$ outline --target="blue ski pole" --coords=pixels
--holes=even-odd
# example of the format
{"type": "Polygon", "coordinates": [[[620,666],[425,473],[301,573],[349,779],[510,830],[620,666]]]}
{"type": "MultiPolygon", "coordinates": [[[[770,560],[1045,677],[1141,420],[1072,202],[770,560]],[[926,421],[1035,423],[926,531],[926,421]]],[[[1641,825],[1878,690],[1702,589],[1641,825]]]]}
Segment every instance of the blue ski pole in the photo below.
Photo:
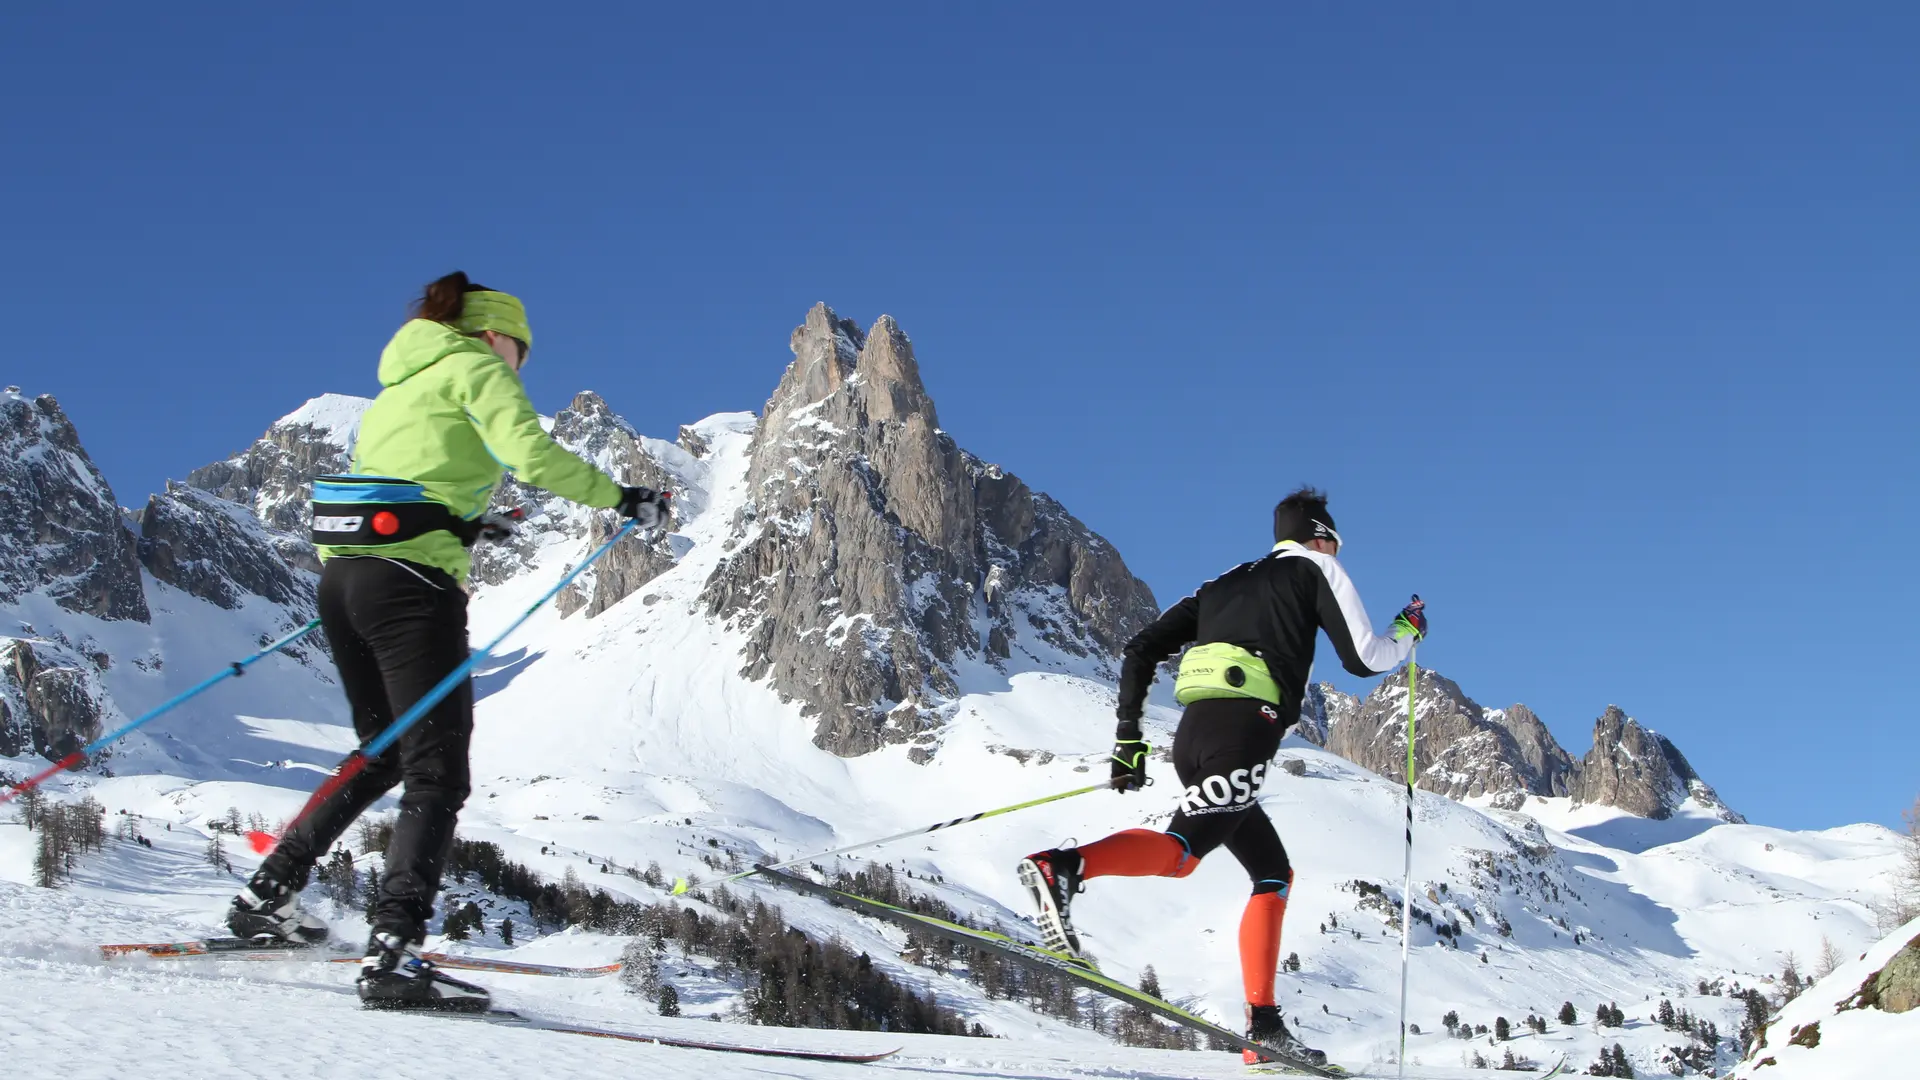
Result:
{"type": "MultiPolygon", "coordinates": [[[[470,656],[370,741],[350,754],[330,778],[321,784],[284,831],[290,831],[367,766],[369,762],[391,747],[419,720],[465,680],[474,667],[482,662],[537,611],[606,553],[636,527],[636,522],[630,518],[616,533],[536,600],[493,639],[470,656]]],[[[278,838],[270,833],[255,831],[248,835],[253,850],[263,854],[271,850],[278,838]]]]}
{"type": "Polygon", "coordinates": [[[54,775],[80,766],[92,755],[227,678],[243,675],[248,667],[270,655],[298,641],[320,626],[320,620],[316,618],[291,633],[249,656],[230,665],[128,723],[74,751],[41,772],[17,784],[9,791],[0,794],[0,806],[54,775]]]}

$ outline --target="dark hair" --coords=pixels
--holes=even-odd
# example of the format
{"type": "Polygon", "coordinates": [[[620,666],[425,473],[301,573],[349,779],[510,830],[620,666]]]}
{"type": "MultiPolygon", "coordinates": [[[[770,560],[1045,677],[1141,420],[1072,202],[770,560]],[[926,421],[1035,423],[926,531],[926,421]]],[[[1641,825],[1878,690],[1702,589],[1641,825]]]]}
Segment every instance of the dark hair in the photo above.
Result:
{"type": "Polygon", "coordinates": [[[424,293],[409,306],[413,317],[444,323],[450,323],[461,316],[466,292],[490,291],[484,286],[471,282],[465,272],[457,270],[434,281],[425,287],[424,293]]]}
{"type": "Polygon", "coordinates": [[[1335,525],[1327,508],[1328,496],[1310,485],[1304,485],[1277,503],[1274,512],[1274,538],[1276,543],[1292,540],[1304,544],[1316,536],[1314,522],[1319,522],[1330,531],[1335,525]]]}

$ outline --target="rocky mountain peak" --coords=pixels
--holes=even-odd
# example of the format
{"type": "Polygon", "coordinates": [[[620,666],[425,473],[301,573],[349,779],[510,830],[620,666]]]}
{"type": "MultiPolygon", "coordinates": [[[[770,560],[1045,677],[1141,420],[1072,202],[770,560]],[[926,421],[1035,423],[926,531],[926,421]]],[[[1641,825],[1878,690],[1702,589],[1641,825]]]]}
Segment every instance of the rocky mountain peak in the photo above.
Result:
{"type": "Polygon", "coordinates": [[[749,632],[744,674],[768,680],[818,719],[816,742],[838,753],[856,754],[908,738],[931,748],[943,709],[959,695],[959,661],[974,657],[1002,670],[1079,668],[1110,675],[1117,645],[1157,612],[1149,589],[1128,572],[1116,552],[1052,500],[1032,492],[1018,478],[967,454],[940,428],[910,340],[892,318],[882,316],[867,333],[818,304],[789,338],[794,356],[753,435],[746,478],[748,499],[732,525],[731,551],[703,592],[709,612],[749,632]]]}
{"type": "Polygon", "coordinates": [[[139,571],[135,539],[124,523],[112,490],[79,441],[77,431],[54,397],[45,394],[29,401],[14,387],[0,393],[0,602],[10,602],[29,592],[42,591],[63,608],[112,620],[151,620],[139,571]]]}
{"type": "MultiPolygon", "coordinates": [[[[1693,770],[1670,741],[1640,726],[1612,705],[1595,724],[1593,749],[1582,759],[1574,759],[1557,741],[1537,715],[1523,704],[1488,710],[1468,698],[1457,684],[1434,670],[1422,668],[1415,704],[1417,786],[1458,799],[1490,796],[1493,805],[1517,810],[1529,795],[1572,798],[1576,802],[1613,806],[1643,817],[1667,818],[1689,798],[1730,821],[1742,821],[1693,770]]],[[[1328,719],[1325,748],[1387,777],[1404,777],[1408,674],[1404,666],[1389,675],[1364,698],[1355,698],[1325,685],[1319,687],[1328,719]]]]}
{"type": "Polygon", "coordinates": [[[921,417],[929,428],[937,430],[939,426],[933,403],[925,390],[911,343],[891,316],[882,315],[868,335],[856,364],[856,375],[869,386],[866,398],[869,415],[876,422],[905,422],[910,418],[921,417]]]}
{"type": "Polygon", "coordinates": [[[1722,802],[1716,792],[1702,780],[1671,741],[1638,723],[1617,706],[1609,704],[1594,726],[1594,746],[1582,761],[1571,793],[1577,801],[1617,806],[1639,816],[1666,819],[1683,802],[1690,798],[1732,822],[1744,820],[1722,802]]]}
{"type": "Polygon", "coordinates": [[[312,479],[318,475],[350,473],[352,453],[361,417],[372,400],[348,395],[326,394],[313,399],[272,424],[250,447],[224,460],[194,470],[187,475],[186,485],[248,508],[271,530],[303,537],[307,533],[312,479]]]}
{"type": "Polygon", "coordinates": [[[852,320],[841,318],[823,303],[816,303],[803,322],[790,336],[789,346],[796,359],[788,368],[765,410],[765,418],[771,421],[832,395],[852,376],[865,344],[865,335],[852,320]]]}

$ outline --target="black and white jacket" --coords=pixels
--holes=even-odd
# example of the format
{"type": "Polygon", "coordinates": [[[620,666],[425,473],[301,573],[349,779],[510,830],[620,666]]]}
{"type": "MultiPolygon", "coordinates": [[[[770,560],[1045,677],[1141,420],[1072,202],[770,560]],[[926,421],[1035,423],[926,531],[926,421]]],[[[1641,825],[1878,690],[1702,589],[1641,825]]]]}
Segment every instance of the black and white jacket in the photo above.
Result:
{"type": "Polygon", "coordinates": [[[1336,558],[1287,541],[1261,559],[1234,567],[1170,608],[1126,645],[1119,688],[1118,715],[1123,722],[1138,720],[1158,666],[1188,643],[1231,643],[1262,657],[1281,693],[1280,715],[1297,718],[1314,657],[1317,631],[1326,632],[1347,671],[1361,678],[1385,673],[1407,659],[1414,641],[1376,635],[1352,582],[1336,558]]]}

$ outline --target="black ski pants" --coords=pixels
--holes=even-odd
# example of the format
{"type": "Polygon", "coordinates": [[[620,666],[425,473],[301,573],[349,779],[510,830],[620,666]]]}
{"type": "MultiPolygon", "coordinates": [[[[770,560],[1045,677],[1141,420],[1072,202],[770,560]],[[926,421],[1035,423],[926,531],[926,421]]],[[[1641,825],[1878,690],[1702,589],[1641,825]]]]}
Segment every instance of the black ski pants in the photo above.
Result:
{"type": "Polygon", "coordinates": [[[1197,859],[1224,845],[1253,879],[1253,893],[1287,892],[1293,876],[1289,858],[1271,820],[1256,800],[1273,757],[1292,719],[1282,723],[1277,707],[1250,699],[1229,698],[1200,700],[1187,706],[1174,736],[1172,759],[1183,790],[1180,805],[1166,831],[1181,840],[1190,856],[1197,859]]]}
{"type": "MultiPolygon", "coordinates": [[[[469,751],[473,722],[472,683],[463,681],[391,746],[286,834],[261,869],[271,879],[303,887],[312,868],[360,814],[399,783],[404,788],[371,919],[375,932],[390,932],[416,942],[423,940],[453,838],[458,814],[470,791],[469,751]]],[[[355,731],[364,746],[468,658],[466,594],[455,579],[442,570],[398,560],[365,556],[332,558],[325,563],[318,591],[319,612],[351,710],[355,731]]]]}

